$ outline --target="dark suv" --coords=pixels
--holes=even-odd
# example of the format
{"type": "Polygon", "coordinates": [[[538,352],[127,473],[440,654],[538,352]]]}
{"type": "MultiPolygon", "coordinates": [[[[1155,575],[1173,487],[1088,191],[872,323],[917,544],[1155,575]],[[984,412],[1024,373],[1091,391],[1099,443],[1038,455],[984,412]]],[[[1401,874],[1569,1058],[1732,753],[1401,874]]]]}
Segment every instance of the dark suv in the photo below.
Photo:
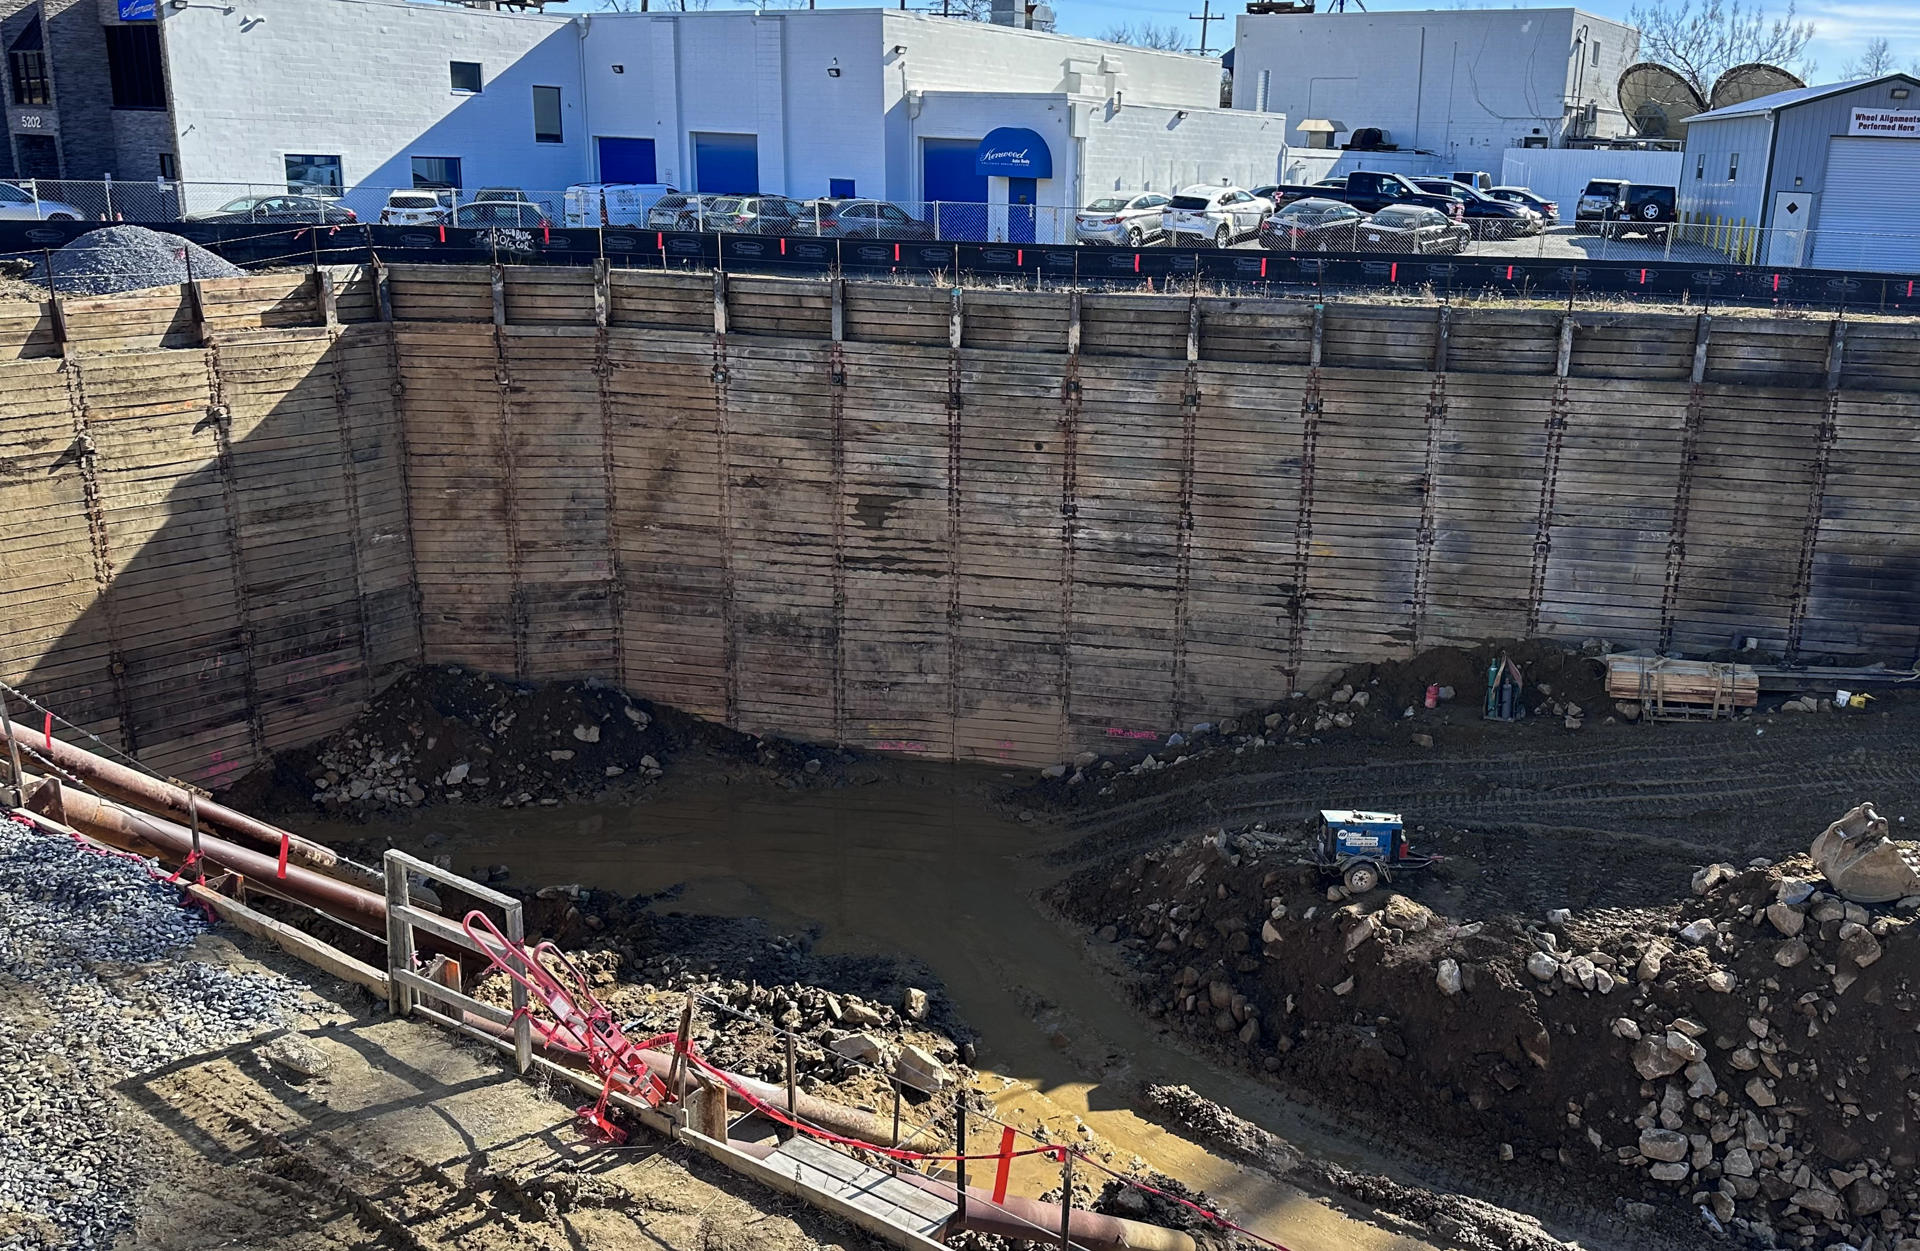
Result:
{"type": "Polygon", "coordinates": [[[1592,225],[1603,237],[1620,238],[1637,232],[1656,242],[1665,242],[1677,218],[1677,192],[1675,187],[1595,180],[1581,197],[1578,212],[1578,225],[1592,225]]]}

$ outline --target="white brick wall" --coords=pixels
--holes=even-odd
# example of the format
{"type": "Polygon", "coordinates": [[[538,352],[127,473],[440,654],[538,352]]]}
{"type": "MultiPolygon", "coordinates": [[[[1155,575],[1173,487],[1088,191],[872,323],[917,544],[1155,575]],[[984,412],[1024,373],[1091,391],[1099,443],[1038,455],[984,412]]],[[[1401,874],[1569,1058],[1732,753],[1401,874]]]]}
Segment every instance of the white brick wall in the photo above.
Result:
{"type": "Polygon", "coordinates": [[[411,155],[460,156],[467,186],[513,185],[542,190],[563,188],[584,172],[587,146],[575,28],[568,18],[478,11],[457,6],[368,0],[251,0],[239,9],[200,4],[177,9],[161,5],[164,50],[173,102],[181,177],[194,182],[247,182],[284,186],[284,154],[340,155],[348,184],[411,185],[411,155]],[[534,144],[531,87],[537,84],[562,87],[564,144],[534,144]],[[478,96],[454,95],[447,64],[454,59],[483,64],[483,90],[478,96]]]}
{"type": "MultiPolygon", "coordinates": [[[[1351,129],[1379,126],[1401,149],[1429,151],[1458,168],[1493,168],[1505,150],[1535,132],[1557,144],[1569,114],[1588,101],[1600,109],[1595,133],[1614,136],[1625,128],[1614,99],[1618,76],[1637,54],[1638,34],[1632,28],[1570,8],[1496,10],[1479,9],[1240,16],[1237,23],[1234,104],[1239,110],[1256,108],[1262,73],[1268,84],[1267,107],[1299,122],[1311,118],[1339,121],[1351,129]]],[[[1297,132],[1289,138],[1304,147],[1305,137],[1297,132]]]]}

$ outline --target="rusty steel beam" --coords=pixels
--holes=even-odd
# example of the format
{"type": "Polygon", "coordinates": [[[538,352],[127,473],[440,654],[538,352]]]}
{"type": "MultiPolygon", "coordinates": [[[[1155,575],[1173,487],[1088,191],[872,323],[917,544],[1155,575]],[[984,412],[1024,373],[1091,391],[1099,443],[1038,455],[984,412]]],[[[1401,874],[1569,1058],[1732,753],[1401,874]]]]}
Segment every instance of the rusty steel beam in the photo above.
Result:
{"type": "Polygon", "coordinates": [[[0,732],[8,735],[8,744],[49,761],[58,768],[85,780],[89,786],[110,798],[149,811],[159,811],[186,819],[195,808],[200,821],[244,840],[273,849],[276,855],[283,839],[287,842],[290,859],[372,890],[383,886],[382,874],[346,859],[327,847],[206,798],[193,797],[185,788],[162,780],[63,741],[41,736],[11,721],[0,725],[0,732]]]}

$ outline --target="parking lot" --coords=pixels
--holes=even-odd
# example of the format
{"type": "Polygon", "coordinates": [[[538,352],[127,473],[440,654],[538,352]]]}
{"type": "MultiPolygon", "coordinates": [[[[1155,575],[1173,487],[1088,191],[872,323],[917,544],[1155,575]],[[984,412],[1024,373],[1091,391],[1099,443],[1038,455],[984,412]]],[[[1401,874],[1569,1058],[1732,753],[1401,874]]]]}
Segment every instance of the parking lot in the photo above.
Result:
{"type": "MultiPolygon", "coordinates": [[[[1637,236],[1625,239],[1605,238],[1584,229],[1578,232],[1571,226],[1555,226],[1539,235],[1508,239],[1481,240],[1471,244],[1463,255],[1479,257],[1510,257],[1518,259],[1554,259],[1617,262],[1630,261],[1667,262],[1675,260],[1689,262],[1725,262],[1726,254],[1674,234],[1669,241],[1653,241],[1637,236]]],[[[1233,246],[1242,249],[1259,249],[1260,243],[1249,238],[1233,246]]]]}

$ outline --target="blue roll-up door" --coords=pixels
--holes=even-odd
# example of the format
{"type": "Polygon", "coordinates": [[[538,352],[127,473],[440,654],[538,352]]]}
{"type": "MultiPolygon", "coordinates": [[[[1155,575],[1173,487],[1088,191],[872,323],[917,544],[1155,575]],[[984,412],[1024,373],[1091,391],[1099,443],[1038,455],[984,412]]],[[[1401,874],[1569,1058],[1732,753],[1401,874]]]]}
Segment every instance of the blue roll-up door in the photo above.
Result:
{"type": "Polygon", "coordinates": [[[657,182],[657,172],[654,140],[649,138],[598,137],[599,180],[606,183],[627,183],[648,184],[657,182]]]}
{"type": "Polygon", "coordinates": [[[757,149],[757,136],[752,134],[696,133],[691,136],[694,150],[694,189],[701,193],[754,194],[759,193],[757,149]]]}
{"type": "Polygon", "coordinates": [[[939,234],[942,239],[986,239],[986,203],[988,199],[988,177],[975,170],[979,140],[923,139],[923,199],[929,203],[921,215],[931,220],[934,202],[939,202],[939,234]]]}

